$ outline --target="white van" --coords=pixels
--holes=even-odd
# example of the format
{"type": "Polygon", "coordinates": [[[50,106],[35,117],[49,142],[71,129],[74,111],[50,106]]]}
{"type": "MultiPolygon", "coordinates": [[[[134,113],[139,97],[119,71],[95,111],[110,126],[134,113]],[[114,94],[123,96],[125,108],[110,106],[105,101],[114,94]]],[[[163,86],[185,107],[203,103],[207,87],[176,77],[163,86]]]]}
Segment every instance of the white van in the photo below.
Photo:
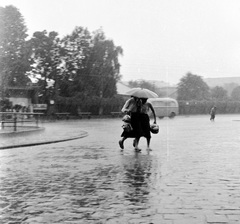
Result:
{"type": "MultiPolygon", "coordinates": [[[[156,115],[156,117],[162,118],[166,117],[173,118],[177,115],[179,114],[179,107],[178,103],[175,99],[171,98],[149,98],[148,101],[149,102],[151,103],[155,111],[156,115]]],[[[151,114],[150,115],[151,117],[151,114]]]]}

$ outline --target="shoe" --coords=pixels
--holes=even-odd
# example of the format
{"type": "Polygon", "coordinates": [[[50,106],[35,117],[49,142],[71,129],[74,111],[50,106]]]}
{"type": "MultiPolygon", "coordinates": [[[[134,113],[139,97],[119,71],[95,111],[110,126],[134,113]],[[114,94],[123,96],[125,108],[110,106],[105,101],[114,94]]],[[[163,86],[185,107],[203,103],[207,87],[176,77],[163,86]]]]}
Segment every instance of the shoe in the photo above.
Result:
{"type": "Polygon", "coordinates": [[[119,140],[119,145],[121,149],[124,149],[123,141],[121,140],[119,140]]]}
{"type": "Polygon", "coordinates": [[[139,148],[135,148],[136,153],[137,152],[141,152],[141,149],[139,148]]]}

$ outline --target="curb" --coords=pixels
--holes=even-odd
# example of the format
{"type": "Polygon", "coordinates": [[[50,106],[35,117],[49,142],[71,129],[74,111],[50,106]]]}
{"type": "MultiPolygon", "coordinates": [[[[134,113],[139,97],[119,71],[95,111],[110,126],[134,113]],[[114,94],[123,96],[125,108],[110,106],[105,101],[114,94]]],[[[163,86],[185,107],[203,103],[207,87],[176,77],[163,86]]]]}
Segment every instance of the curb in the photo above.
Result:
{"type": "Polygon", "coordinates": [[[15,148],[26,147],[41,145],[47,144],[51,144],[55,143],[68,141],[78,139],[83,138],[88,136],[88,132],[85,132],[85,131],[79,136],[78,136],[62,139],[57,140],[53,140],[41,142],[30,143],[15,145],[4,146],[0,147],[0,150],[15,148]]]}
{"type": "Polygon", "coordinates": [[[9,136],[13,136],[25,134],[34,133],[36,132],[45,130],[45,128],[43,127],[39,127],[35,128],[37,127],[31,128],[33,127],[26,127],[28,126],[25,127],[26,129],[27,130],[15,131],[4,132],[0,133],[0,136],[4,136],[2,137],[9,136]]]}

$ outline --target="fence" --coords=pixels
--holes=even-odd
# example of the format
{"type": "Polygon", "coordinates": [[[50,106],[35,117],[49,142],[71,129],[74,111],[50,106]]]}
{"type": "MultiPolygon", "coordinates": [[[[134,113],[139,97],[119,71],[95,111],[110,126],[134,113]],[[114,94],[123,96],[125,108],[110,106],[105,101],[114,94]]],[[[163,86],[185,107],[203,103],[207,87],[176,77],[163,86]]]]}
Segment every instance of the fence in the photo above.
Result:
{"type": "Polygon", "coordinates": [[[43,113],[38,113],[12,112],[0,112],[1,121],[0,119],[1,125],[1,129],[3,129],[9,126],[10,123],[10,127],[13,127],[13,131],[17,131],[18,127],[22,127],[24,124],[25,123],[31,123],[35,124],[35,128],[39,126],[39,123],[40,115],[43,115],[43,113]],[[21,125],[18,125],[19,124],[21,125]]]}

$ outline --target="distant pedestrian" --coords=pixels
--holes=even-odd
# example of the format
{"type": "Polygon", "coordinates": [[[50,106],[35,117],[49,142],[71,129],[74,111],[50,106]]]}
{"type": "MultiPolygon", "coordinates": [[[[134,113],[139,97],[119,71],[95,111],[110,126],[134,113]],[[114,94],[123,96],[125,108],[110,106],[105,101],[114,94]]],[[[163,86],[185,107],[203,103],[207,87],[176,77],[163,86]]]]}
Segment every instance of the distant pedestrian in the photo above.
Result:
{"type": "Polygon", "coordinates": [[[214,121],[216,113],[216,106],[213,106],[210,111],[210,121],[214,121]]]}

